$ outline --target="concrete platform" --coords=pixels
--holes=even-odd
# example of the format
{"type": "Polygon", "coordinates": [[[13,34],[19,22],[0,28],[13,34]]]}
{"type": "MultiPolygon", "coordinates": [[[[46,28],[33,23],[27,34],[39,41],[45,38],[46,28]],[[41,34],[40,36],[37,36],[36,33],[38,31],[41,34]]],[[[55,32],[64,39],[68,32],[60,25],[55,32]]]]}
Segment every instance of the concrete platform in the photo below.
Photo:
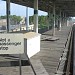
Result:
{"type": "MultiPolygon", "coordinates": [[[[67,41],[69,34],[69,33],[71,30],[71,26],[65,27],[67,26],[63,26],[61,30],[62,31],[57,31],[56,29],[56,35],[55,36],[59,38],[59,40],[53,41],[45,40],[44,42],[44,39],[47,39],[52,38],[52,30],[48,31],[44,33],[43,34],[45,35],[42,35],[41,40],[41,51],[32,57],[30,59],[31,62],[37,75],[56,75],[58,66],[60,61],[61,55],[62,57],[63,52],[65,49],[66,48],[65,45],[67,41]]],[[[0,67],[0,74],[3,75],[19,75],[19,67],[18,66],[10,67],[12,66],[8,67],[0,67]]],[[[34,74],[31,67],[29,66],[22,66],[22,75],[34,75],[34,74]]],[[[4,59],[2,60],[6,59],[2,57],[3,58],[0,57],[0,59],[4,59]]],[[[9,58],[8,60],[10,60],[9,58]]]]}
{"type": "MultiPolygon", "coordinates": [[[[70,30],[71,32],[71,27],[70,26],[68,27],[64,26],[66,27],[63,26],[61,30],[62,31],[57,31],[56,29],[56,35],[54,36],[59,38],[60,39],[55,41],[43,40],[41,42],[41,51],[32,57],[31,60],[34,59],[35,60],[36,59],[40,59],[44,67],[49,75],[56,75],[57,70],[60,60],[60,59],[62,55],[64,50],[65,50],[66,46],[65,45],[67,41],[69,34],[70,30]]],[[[50,38],[48,37],[52,38],[51,35],[52,37],[51,33],[52,35],[52,31],[48,31],[44,33],[43,34],[45,35],[41,37],[45,37],[44,36],[47,37],[48,36],[47,40],[48,39],[50,38]]]]}

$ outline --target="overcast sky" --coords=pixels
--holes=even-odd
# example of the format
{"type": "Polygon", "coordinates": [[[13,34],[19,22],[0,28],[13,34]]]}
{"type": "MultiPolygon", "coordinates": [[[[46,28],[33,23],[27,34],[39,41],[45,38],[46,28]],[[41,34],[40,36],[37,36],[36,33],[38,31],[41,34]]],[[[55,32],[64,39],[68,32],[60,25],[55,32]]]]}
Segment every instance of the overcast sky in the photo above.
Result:
{"type": "MultiPolygon", "coordinates": [[[[10,10],[11,14],[11,15],[24,16],[26,16],[26,7],[24,6],[19,5],[11,3],[11,8],[10,6],[11,12],[10,10]]],[[[6,2],[4,1],[0,0],[0,15],[6,15],[6,2]]],[[[40,15],[47,15],[47,13],[39,10],[38,13],[40,15]]],[[[29,8],[29,16],[33,15],[33,9],[31,8],[29,8]]]]}

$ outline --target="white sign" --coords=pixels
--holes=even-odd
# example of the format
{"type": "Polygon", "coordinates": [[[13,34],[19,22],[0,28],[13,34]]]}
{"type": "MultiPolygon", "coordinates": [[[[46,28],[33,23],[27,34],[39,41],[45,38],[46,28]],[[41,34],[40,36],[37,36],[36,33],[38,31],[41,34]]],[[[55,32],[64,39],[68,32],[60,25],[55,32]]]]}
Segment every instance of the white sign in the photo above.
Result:
{"type": "Polygon", "coordinates": [[[9,33],[7,34],[0,34],[0,54],[20,54],[24,53],[24,43],[23,34],[21,34],[13,33],[15,34],[11,33],[12,34],[9,33]]]}

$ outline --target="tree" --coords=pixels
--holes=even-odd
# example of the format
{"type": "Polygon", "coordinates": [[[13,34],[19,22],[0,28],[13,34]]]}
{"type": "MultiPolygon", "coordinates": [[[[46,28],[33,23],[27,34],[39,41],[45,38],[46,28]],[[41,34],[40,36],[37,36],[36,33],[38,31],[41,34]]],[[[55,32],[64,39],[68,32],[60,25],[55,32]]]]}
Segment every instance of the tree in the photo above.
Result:
{"type": "Polygon", "coordinates": [[[6,19],[7,18],[6,14],[5,16],[0,16],[1,19],[6,19]]]}
{"type": "MultiPolygon", "coordinates": [[[[10,23],[13,24],[19,24],[22,19],[20,16],[12,15],[10,15],[9,19],[10,17],[10,23]]],[[[5,16],[0,16],[0,19],[6,19],[7,18],[6,14],[5,16]]]]}
{"type": "Polygon", "coordinates": [[[29,24],[33,24],[34,16],[30,16],[29,19],[29,24]]]}
{"type": "Polygon", "coordinates": [[[11,21],[15,22],[13,23],[15,24],[19,24],[22,19],[20,16],[12,15],[10,17],[11,21]]]}
{"type": "MultiPolygon", "coordinates": [[[[47,16],[38,16],[38,18],[39,28],[43,28],[47,27],[47,16]]],[[[29,24],[35,23],[33,22],[34,20],[34,16],[30,16],[29,19],[29,24]]]]}
{"type": "Polygon", "coordinates": [[[46,28],[47,26],[47,16],[38,16],[38,18],[39,28],[46,28]]]}

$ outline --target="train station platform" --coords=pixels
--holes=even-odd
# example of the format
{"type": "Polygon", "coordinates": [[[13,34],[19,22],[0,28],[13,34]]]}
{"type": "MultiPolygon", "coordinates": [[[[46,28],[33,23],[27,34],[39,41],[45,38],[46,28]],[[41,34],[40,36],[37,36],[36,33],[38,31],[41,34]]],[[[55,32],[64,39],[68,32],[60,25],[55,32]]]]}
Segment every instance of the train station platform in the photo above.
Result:
{"type": "MultiPolygon", "coordinates": [[[[30,58],[30,60],[33,66],[36,73],[36,75],[59,75],[59,73],[62,75],[62,71],[64,67],[60,65],[61,63],[60,63],[62,55],[63,55],[63,52],[68,50],[70,35],[70,34],[72,26],[62,26],[61,31],[58,31],[56,28],[56,31],[55,36],[52,36],[52,30],[50,30],[46,32],[41,35],[41,48],[40,52],[35,55],[34,56],[30,58]],[[55,41],[54,38],[57,38],[55,41]]],[[[19,68],[18,66],[15,66],[11,67],[0,67],[0,75],[19,75],[19,68]]],[[[32,70],[31,66],[22,66],[22,75],[34,75],[33,71],[32,70]]],[[[63,66],[64,64],[64,63],[62,64],[63,66]]]]}
{"type": "MultiPolygon", "coordinates": [[[[47,37],[47,38],[41,41],[41,51],[30,59],[33,60],[37,60],[35,61],[39,60],[41,62],[45,69],[48,74],[49,75],[54,75],[58,72],[57,71],[61,57],[63,53],[63,51],[66,51],[64,50],[69,48],[67,48],[69,44],[68,41],[69,43],[69,39],[71,28],[71,26],[65,27],[67,26],[63,26],[61,30],[62,31],[57,31],[56,29],[56,35],[52,37],[53,36],[50,36],[52,32],[51,30],[44,33],[41,38],[43,38],[47,37]],[[50,40],[50,38],[55,38],[53,37],[58,38],[57,40],[53,41],[50,40]]],[[[38,75],[45,75],[47,74],[43,74],[45,73],[43,72],[40,74],[38,75]]],[[[36,65],[39,66],[39,63],[36,65]]]]}

